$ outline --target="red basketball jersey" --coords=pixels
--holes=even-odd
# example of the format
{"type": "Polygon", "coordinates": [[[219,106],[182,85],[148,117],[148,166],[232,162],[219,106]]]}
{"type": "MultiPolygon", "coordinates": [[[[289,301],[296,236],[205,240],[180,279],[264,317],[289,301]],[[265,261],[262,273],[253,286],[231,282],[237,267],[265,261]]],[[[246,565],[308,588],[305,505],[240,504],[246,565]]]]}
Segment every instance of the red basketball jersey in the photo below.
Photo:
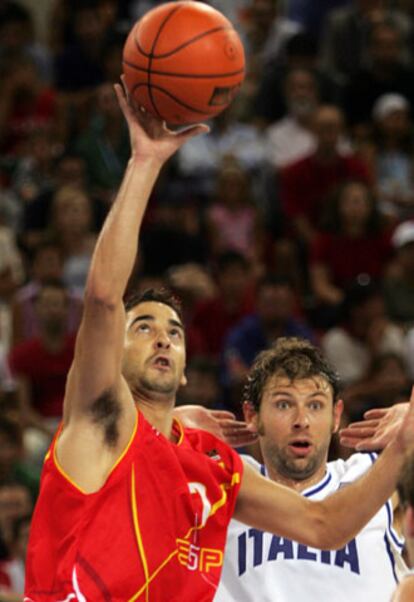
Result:
{"type": "Polygon", "coordinates": [[[64,474],[55,457],[55,441],[47,454],[41,480],[41,488],[32,523],[27,558],[25,602],[68,602],[72,600],[83,602],[202,602],[213,600],[221,572],[227,527],[233,512],[242,473],[242,463],[238,454],[221,441],[206,432],[183,428],[175,423],[181,435],[177,444],[170,442],[147,422],[140,412],[130,443],[100,490],[91,494],[84,493],[64,474]]]}

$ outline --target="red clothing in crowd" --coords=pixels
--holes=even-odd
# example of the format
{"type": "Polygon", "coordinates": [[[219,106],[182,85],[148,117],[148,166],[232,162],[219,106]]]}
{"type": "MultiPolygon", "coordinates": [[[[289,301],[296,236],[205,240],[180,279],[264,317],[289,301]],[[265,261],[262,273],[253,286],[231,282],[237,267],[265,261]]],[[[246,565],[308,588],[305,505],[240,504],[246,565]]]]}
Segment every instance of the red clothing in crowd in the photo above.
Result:
{"type": "Polygon", "coordinates": [[[307,218],[314,227],[318,226],[325,209],[327,198],[336,188],[348,180],[359,180],[371,185],[371,177],[368,167],[358,158],[351,156],[339,156],[333,161],[328,164],[319,162],[314,153],[288,166],[280,172],[281,198],[283,208],[287,215],[292,218],[303,216],[307,218]]]}
{"type": "Polygon", "coordinates": [[[253,312],[254,308],[254,301],[253,292],[249,291],[240,302],[232,313],[227,310],[221,297],[202,302],[196,307],[190,328],[195,330],[203,342],[203,352],[209,355],[218,356],[222,350],[225,338],[230,329],[236,324],[245,316],[253,312]]]}
{"type": "Polygon", "coordinates": [[[386,234],[382,233],[356,238],[337,233],[319,233],[312,247],[310,259],[311,264],[321,264],[327,268],[333,284],[341,288],[345,288],[360,274],[365,273],[376,279],[380,277],[385,265],[391,254],[390,237],[386,234]]]}
{"type": "Polygon", "coordinates": [[[32,402],[33,408],[45,417],[61,417],[67,375],[73,359],[75,339],[75,335],[67,335],[62,349],[56,354],[46,350],[40,338],[33,338],[16,345],[11,351],[9,358],[10,368],[16,377],[20,376],[27,379],[31,388],[32,402]]]}

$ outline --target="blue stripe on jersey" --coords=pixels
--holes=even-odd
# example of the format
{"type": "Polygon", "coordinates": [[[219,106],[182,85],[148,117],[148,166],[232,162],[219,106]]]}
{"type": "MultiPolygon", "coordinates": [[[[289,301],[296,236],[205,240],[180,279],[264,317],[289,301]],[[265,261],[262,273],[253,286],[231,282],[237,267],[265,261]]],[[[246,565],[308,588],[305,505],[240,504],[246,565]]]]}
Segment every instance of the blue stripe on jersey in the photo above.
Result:
{"type": "Polygon", "coordinates": [[[385,533],[384,538],[387,553],[389,557],[391,564],[393,575],[396,583],[398,583],[399,582],[396,574],[395,567],[395,560],[386,534],[385,533]]]}
{"type": "Polygon", "coordinates": [[[305,497],[309,497],[317,493],[327,486],[330,481],[331,481],[332,477],[330,473],[328,473],[325,479],[319,485],[303,494],[305,497]]]}
{"type": "Polygon", "coordinates": [[[262,476],[266,476],[266,469],[264,465],[261,465],[260,470],[260,472],[262,476]]]}
{"type": "Polygon", "coordinates": [[[394,542],[397,547],[398,547],[401,551],[404,546],[404,541],[401,539],[399,537],[393,528],[392,519],[393,511],[392,513],[392,508],[390,500],[388,500],[385,505],[387,511],[388,523],[388,531],[390,536],[394,542]]]}
{"type": "Polygon", "coordinates": [[[374,453],[371,452],[368,454],[370,458],[372,463],[374,464],[376,460],[378,457],[378,455],[374,453]]]}

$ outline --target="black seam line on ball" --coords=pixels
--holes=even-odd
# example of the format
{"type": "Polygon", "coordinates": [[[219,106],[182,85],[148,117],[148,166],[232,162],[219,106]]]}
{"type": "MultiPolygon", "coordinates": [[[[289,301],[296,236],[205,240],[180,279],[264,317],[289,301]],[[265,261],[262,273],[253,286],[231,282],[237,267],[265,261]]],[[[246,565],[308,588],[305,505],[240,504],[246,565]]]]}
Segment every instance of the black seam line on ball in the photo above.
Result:
{"type": "MultiPolygon", "coordinates": [[[[224,78],[239,75],[244,73],[244,68],[236,71],[232,72],[214,74],[192,74],[184,73],[168,72],[156,70],[151,70],[151,74],[165,76],[174,77],[202,79],[220,78],[224,78]]],[[[124,59],[123,63],[131,68],[144,73],[148,72],[148,69],[134,64],[124,59]]]]}

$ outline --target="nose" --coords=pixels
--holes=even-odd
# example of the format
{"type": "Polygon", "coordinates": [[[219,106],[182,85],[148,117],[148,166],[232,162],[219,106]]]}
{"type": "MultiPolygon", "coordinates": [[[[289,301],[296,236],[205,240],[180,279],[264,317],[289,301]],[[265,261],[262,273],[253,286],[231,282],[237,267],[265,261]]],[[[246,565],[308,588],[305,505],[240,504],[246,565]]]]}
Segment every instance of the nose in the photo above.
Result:
{"type": "Polygon", "coordinates": [[[297,408],[294,418],[293,426],[294,430],[298,430],[307,429],[309,426],[309,417],[306,408],[297,408]]]}
{"type": "Polygon", "coordinates": [[[169,349],[170,347],[170,342],[169,338],[167,334],[164,330],[160,330],[157,335],[157,336],[155,340],[155,347],[158,349],[169,349]]]}

